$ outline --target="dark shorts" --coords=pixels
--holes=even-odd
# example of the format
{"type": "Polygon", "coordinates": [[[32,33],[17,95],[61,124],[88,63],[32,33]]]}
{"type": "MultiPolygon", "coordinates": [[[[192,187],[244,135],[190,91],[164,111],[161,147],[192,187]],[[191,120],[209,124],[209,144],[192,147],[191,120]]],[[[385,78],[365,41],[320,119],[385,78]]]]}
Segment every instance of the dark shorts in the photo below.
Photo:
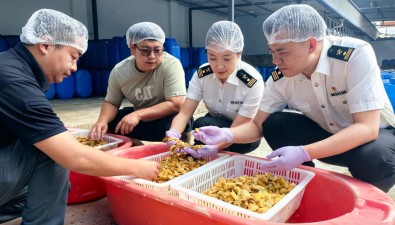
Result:
{"type": "MultiPolygon", "coordinates": [[[[205,126],[210,126],[225,127],[229,128],[231,126],[232,122],[232,121],[226,119],[213,117],[208,113],[204,116],[199,118],[194,121],[193,125],[193,129],[198,128],[205,126]]],[[[224,149],[230,151],[244,154],[252,151],[259,147],[260,143],[261,140],[258,140],[258,141],[250,143],[242,144],[234,144],[230,145],[227,149],[224,149]]],[[[195,141],[195,144],[204,144],[198,141],[195,141]]]]}
{"type": "MultiPolygon", "coordinates": [[[[138,125],[134,128],[132,132],[127,135],[127,136],[141,140],[150,141],[162,141],[165,136],[165,132],[169,130],[171,126],[172,121],[176,115],[176,114],[169,116],[159,119],[151,121],[140,121],[138,125]]],[[[125,107],[120,109],[117,114],[115,118],[108,125],[108,131],[111,133],[115,133],[115,129],[117,125],[123,117],[135,111],[133,107],[125,107]]],[[[192,118],[187,125],[184,132],[188,132],[191,131],[191,127],[193,120],[192,118]]]]}
{"type": "MultiPolygon", "coordinates": [[[[394,127],[379,129],[379,134],[376,140],[362,145],[341,154],[325,158],[318,159],[329,164],[347,167],[352,175],[354,177],[374,185],[375,186],[386,192],[395,184],[395,131],[394,127]]],[[[322,140],[331,136],[332,134],[323,129],[316,123],[300,113],[284,112],[278,112],[272,114],[262,125],[265,138],[270,147],[274,150],[286,146],[297,146],[310,144],[322,140]]]]}
{"type": "Polygon", "coordinates": [[[27,146],[18,141],[16,141],[0,149],[0,223],[8,221],[21,216],[23,210],[23,220],[35,225],[42,225],[63,224],[67,203],[67,195],[69,188],[69,171],[58,164],[42,152],[32,145],[27,146]]]}

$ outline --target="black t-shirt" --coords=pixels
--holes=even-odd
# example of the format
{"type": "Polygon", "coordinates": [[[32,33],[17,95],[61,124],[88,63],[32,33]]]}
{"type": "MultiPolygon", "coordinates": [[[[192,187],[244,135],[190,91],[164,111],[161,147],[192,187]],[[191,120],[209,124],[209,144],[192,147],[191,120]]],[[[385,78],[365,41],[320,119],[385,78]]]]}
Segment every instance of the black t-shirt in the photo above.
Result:
{"type": "Polygon", "coordinates": [[[45,96],[44,91],[49,89],[49,84],[45,75],[37,62],[33,56],[21,42],[16,47],[0,54],[0,148],[19,139],[25,144],[31,145],[67,130],[64,125],[53,111],[50,103],[45,96]]]}

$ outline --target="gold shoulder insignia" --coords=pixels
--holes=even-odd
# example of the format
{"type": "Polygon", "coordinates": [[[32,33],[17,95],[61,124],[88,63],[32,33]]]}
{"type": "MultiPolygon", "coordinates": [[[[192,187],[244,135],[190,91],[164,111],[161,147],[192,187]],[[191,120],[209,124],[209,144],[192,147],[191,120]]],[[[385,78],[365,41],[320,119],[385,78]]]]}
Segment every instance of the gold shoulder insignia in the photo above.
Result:
{"type": "Polygon", "coordinates": [[[333,45],[328,49],[327,56],[329,57],[345,61],[348,61],[355,48],[344,47],[335,45],[333,45]]]}
{"type": "Polygon", "coordinates": [[[281,71],[277,68],[276,69],[272,71],[271,76],[274,82],[275,82],[280,79],[284,76],[281,71]]]}
{"type": "Polygon", "coordinates": [[[257,80],[245,71],[242,69],[240,70],[238,70],[236,76],[244,83],[250,88],[257,82],[257,80]]]}
{"type": "Polygon", "coordinates": [[[199,78],[201,78],[205,76],[213,73],[213,71],[210,66],[211,65],[206,65],[208,66],[205,66],[201,68],[198,69],[197,73],[199,78]]]}

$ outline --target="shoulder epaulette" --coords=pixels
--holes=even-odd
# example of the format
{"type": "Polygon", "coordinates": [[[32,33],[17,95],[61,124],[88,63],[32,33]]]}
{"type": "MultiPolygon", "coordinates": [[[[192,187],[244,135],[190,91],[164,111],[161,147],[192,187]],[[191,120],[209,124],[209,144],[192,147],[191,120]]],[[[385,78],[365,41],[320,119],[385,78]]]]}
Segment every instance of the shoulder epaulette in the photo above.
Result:
{"type": "Polygon", "coordinates": [[[249,74],[245,71],[243,69],[239,69],[241,70],[238,70],[236,76],[244,83],[250,88],[257,82],[257,79],[256,79],[249,74]]]}
{"type": "Polygon", "coordinates": [[[207,66],[202,67],[198,69],[197,73],[199,78],[201,78],[205,76],[213,73],[213,71],[210,66],[211,65],[207,65],[207,66]]]}
{"type": "Polygon", "coordinates": [[[275,82],[280,79],[284,76],[281,71],[277,68],[276,69],[272,71],[271,76],[274,82],[275,82]]]}
{"type": "Polygon", "coordinates": [[[333,58],[345,61],[348,61],[355,48],[345,47],[334,45],[332,45],[328,50],[327,56],[333,58]]]}

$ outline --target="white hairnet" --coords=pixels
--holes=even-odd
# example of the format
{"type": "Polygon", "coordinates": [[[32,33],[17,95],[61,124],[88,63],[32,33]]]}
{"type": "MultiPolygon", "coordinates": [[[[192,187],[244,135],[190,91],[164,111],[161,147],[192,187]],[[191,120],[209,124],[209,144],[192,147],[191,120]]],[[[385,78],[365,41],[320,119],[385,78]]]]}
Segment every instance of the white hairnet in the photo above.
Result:
{"type": "Polygon", "coordinates": [[[308,5],[302,4],[298,4],[296,5],[291,5],[285,6],[281,8],[275,12],[266,19],[263,24],[263,31],[267,39],[269,44],[277,43],[298,42],[302,42],[307,40],[312,37],[314,37],[318,40],[322,40],[325,36],[326,28],[325,22],[318,12],[315,9],[308,5]]]}
{"type": "Polygon", "coordinates": [[[133,25],[127,30],[126,37],[127,45],[132,44],[136,44],[144,40],[150,39],[152,40],[156,40],[162,43],[162,45],[165,41],[165,34],[163,30],[157,24],[149,22],[142,22],[133,25]]]}
{"type": "Polygon", "coordinates": [[[88,32],[86,27],[82,23],[71,17],[65,14],[55,10],[47,9],[42,9],[33,13],[29,19],[26,24],[22,29],[22,33],[20,36],[21,42],[27,44],[40,44],[59,45],[70,46],[80,50],[82,54],[87,50],[88,40],[88,32]]]}
{"type": "Polygon", "coordinates": [[[218,21],[211,26],[208,31],[206,37],[205,44],[205,48],[213,50],[217,52],[222,52],[227,50],[238,53],[242,51],[244,46],[244,39],[241,30],[237,24],[233,22],[229,21],[218,21]]]}

